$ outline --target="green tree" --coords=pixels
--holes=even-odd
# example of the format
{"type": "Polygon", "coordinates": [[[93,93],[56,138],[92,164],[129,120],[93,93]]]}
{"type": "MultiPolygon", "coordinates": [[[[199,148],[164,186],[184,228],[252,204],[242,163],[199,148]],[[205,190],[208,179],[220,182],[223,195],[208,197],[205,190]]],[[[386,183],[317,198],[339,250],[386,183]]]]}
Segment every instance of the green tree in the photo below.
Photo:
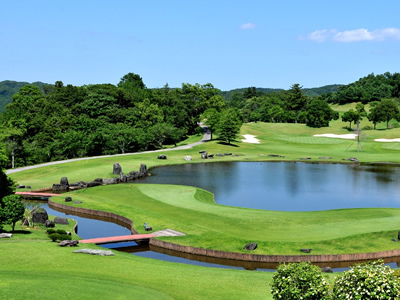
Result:
{"type": "Polygon", "coordinates": [[[218,125],[218,130],[219,138],[220,140],[225,141],[229,144],[234,140],[236,139],[241,127],[242,123],[237,113],[234,109],[230,108],[228,109],[227,109],[221,113],[220,121],[218,125]]]}
{"type": "Polygon", "coordinates": [[[351,130],[351,125],[355,118],[355,113],[353,109],[350,109],[350,110],[344,113],[342,117],[342,121],[345,122],[349,122],[349,126],[351,130]]]}
{"type": "Polygon", "coordinates": [[[379,106],[378,107],[378,111],[382,121],[386,121],[387,127],[388,129],[389,127],[389,121],[394,118],[398,118],[399,114],[399,107],[397,103],[396,103],[394,99],[382,99],[379,106]]]}
{"type": "Polygon", "coordinates": [[[301,85],[296,83],[292,85],[288,92],[288,98],[287,98],[289,109],[295,112],[295,123],[297,123],[298,119],[298,112],[304,108],[307,103],[308,97],[304,95],[302,90],[302,86],[301,85]]]}
{"type": "Polygon", "coordinates": [[[370,102],[370,107],[369,112],[367,116],[368,120],[374,124],[374,129],[376,129],[376,124],[380,122],[381,121],[381,117],[379,113],[379,106],[380,102],[376,101],[372,101],[374,102],[370,102]]]}
{"type": "Polygon", "coordinates": [[[268,111],[268,113],[271,119],[270,121],[273,123],[278,123],[283,120],[285,113],[284,109],[281,106],[277,105],[273,105],[268,111]]]}
{"type": "Polygon", "coordinates": [[[329,292],[329,285],[322,275],[322,272],[320,268],[308,262],[303,262],[299,263],[280,264],[273,276],[271,284],[271,293],[274,299],[302,299],[319,300],[330,299],[329,292]]]}
{"type": "Polygon", "coordinates": [[[213,133],[216,129],[220,120],[220,113],[214,108],[209,108],[203,113],[201,118],[204,119],[205,119],[205,123],[208,127],[210,129],[211,135],[211,141],[213,133]]]}
{"type": "Polygon", "coordinates": [[[0,211],[0,227],[2,223],[3,224],[10,224],[12,227],[12,231],[16,230],[15,229],[15,223],[23,218],[25,210],[25,207],[21,200],[22,197],[18,195],[9,195],[5,197],[4,196],[1,200],[0,211]]]}
{"type": "Polygon", "coordinates": [[[145,89],[146,87],[141,77],[137,74],[131,73],[131,72],[123,76],[118,84],[118,87],[129,88],[134,88],[145,89]]]}
{"type": "Polygon", "coordinates": [[[3,197],[10,195],[14,192],[14,183],[11,178],[8,177],[5,173],[4,169],[0,168],[0,202],[3,197]]]}
{"type": "Polygon", "coordinates": [[[398,299],[400,292],[400,281],[398,277],[394,275],[392,270],[388,266],[384,266],[383,260],[379,260],[374,262],[369,262],[362,264],[357,264],[348,271],[345,271],[342,275],[338,275],[336,278],[333,289],[333,299],[398,299]]]}
{"type": "Polygon", "coordinates": [[[318,128],[323,127],[328,127],[331,120],[337,120],[339,117],[339,113],[331,109],[328,104],[324,101],[319,99],[313,99],[307,106],[307,111],[306,116],[307,120],[306,122],[307,126],[312,127],[318,128]]]}

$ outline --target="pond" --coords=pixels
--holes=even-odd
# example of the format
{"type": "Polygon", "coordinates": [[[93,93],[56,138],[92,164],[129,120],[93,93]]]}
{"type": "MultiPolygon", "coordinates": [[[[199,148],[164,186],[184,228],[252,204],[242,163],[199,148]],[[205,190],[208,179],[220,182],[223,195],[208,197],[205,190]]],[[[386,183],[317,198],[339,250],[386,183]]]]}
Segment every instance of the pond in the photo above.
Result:
{"type": "Polygon", "coordinates": [[[209,163],[168,166],[151,169],[152,176],[137,181],[143,183],[154,183],[188,185],[202,188],[214,193],[216,203],[225,205],[269,210],[292,211],[310,211],[349,208],[400,207],[400,167],[396,165],[384,164],[369,165],[347,164],[324,164],[293,162],[228,162],[226,163],[209,163]]]}
{"type": "MultiPolygon", "coordinates": [[[[187,185],[199,187],[211,191],[214,195],[217,203],[227,205],[260,209],[291,211],[306,211],[361,207],[400,207],[400,167],[395,165],[363,165],[325,164],[266,162],[236,162],[232,163],[207,163],[170,166],[151,169],[152,176],[136,181],[142,183],[154,183],[187,185]]],[[[276,268],[277,264],[258,264],[201,257],[159,249],[155,247],[135,247],[135,243],[108,244],[103,247],[129,252],[139,256],[175,262],[223,268],[231,268],[266,271],[272,271],[276,268]]],[[[126,235],[131,232],[122,226],[103,220],[95,220],[82,216],[65,215],[64,213],[48,208],[46,203],[46,209],[50,215],[71,217],[78,221],[78,235],[84,239],[109,236],[126,235]]],[[[330,263],[322,266],[330,265],[336,271],[344,271],[350,263],[330,263]]],[[[400,258],[393,258],[389,261],[392,268],[397,267],[400,258]]]]}

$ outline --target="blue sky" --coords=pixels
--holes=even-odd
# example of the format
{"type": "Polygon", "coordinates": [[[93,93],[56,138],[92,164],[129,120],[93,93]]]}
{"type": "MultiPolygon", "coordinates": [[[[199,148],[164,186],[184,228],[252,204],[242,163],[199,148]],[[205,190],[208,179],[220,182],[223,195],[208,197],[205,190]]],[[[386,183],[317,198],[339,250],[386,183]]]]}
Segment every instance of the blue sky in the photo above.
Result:
{"type": "Polygon", "coordinates": [[[67,84],[78,85],[104,83],[117,84],[122,76],[129,72],[139,74],[148,88],[162,87],[167,83],[172,87],[180,87],[182,83],[201,84],[210,83],[222,90],[253,86],[288,89],[294,82],[308,88],[337,83],[348,84],[371,73],[400,72],[400,0],[297,1],[208,0],[196,1],[183,0],[109,1],[54,1],[26,0],[10,1],[0,0],[0,80],[35,81],[50,83],[60,80],[67,84]]]}

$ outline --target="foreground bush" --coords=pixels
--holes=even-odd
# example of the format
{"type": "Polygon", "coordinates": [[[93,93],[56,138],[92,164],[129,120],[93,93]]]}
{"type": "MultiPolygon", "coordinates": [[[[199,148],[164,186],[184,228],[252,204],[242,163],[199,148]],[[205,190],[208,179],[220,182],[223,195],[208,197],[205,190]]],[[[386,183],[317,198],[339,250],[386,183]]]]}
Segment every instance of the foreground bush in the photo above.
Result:
{"type": "Polygon", "coordinates": [[[328,284],[324,278],[321,269],[317,266],[312,265],[308,262],[303,262],[301,263],[297,263],[283,264],[279,266],[272,279],[271,286],[271,293],[274,299],[312,299],[319,300],[330,299],[329,294],[329,288],[328,284]]]}
{"type": "Polygon", "coordinates": [[[398,277],[394,275],[394,271],[390,269],[390,267],[383,265],[383,260],[378,260],[378,261],[361,264],[357,264],[348,271],[345,272],[337,277],[333,289],[333,299],[400,299],[400,282],[398,277]]]}

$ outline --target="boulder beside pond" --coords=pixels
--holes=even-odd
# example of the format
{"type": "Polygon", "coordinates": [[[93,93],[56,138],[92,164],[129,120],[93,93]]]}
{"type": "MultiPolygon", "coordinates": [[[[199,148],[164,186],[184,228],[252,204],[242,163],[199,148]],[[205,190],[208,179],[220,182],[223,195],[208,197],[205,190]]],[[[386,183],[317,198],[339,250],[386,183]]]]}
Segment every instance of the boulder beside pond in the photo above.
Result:
{"type": "Polygon", "coordinates": [[[113,174],[118,175],[122,172],[122,168],[119,163],[114,163],[113,168],[113,174]]]}
{"type": "Polygon", "coordinates": [[[309,248],[303,248],[299,250],[302,252],[305,253],[309,253],[313,250],[309,248]]]}
{"type": "Polygon", "coordinates": [[[55,217],[54,219],[54,223],[59,224],[66,225],[70,224],[69,223],[67,218],[59,217],[55,217]]]}
{"type": "Polygon", "coordinates": [[[246,250],[252,251],[256,249],[258,245],[257,243],[248,243],[250,244],[246,244],[243,249],[246,250]]]}
{"type": "Polygon", "coordinates": [[[55,222],[54,222],[50,220],[46,220],[44,224],[46,228],[54,228],[55,226],[55,222]]]}
{"type": "Polygon", "coordinates": [[[79,242],[78,240],[64,240],[60,242],[59,245],[60,246],[62,247],[69,246],[69,247],[76,246],[80,243],[79,242]]]}
{"type": "Polygon", "coordinates": [[[31,212],[32,216],[32,222],[34,223],[38,223],[43,224],[48,220],[48,216],[47,211],[43,208],[39,208],[35,209],[31,212]]]}

